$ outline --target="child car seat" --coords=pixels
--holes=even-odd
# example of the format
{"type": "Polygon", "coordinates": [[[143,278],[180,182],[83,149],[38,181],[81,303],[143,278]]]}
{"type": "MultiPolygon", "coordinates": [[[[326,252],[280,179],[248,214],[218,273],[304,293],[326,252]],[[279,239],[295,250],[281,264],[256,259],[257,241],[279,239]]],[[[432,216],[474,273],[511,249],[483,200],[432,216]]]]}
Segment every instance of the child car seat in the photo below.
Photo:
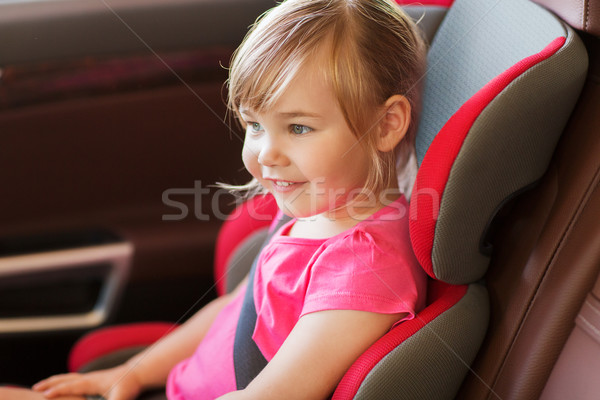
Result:
{"type": "MultiPolygon", "coordinates": [[[[577,98],[585,77],[587,58],[584,47],[574,31],[547,10],[527,1],[487,1],[457,0],[449,11],[435,37],[428,55],[428,68],[423,107],[417,138],[417,150],[420,167],[411,201],[410,231],[414,249],[422,265],[434,280],[456,285],[469,285],[464,295],[445,310],[433,310],[435,302],[418,316],[431,311],[435,318],[383,357],[359,378],[344,378],[337,393],[352,379],[356,398],[453,398],[478,346],[486,316],[483,288],[476,282],[484,276],[491,251],[486,236],[493,216],[505,201],[541,177],[547,166],[557,141],[577,98]]],[[[399,326],[397,330],[407,329],[421,320],[417,318],[399,326]]],[[[369,350],[355,365],[368,358],[369,350]]],[[[448,294],[441,294],[439,301],[447,299],[448,294]]],[[[393,330],[387,336],[395,335],[402,336],[393,330]]],[[[345,377],[352,376],[354,366],[345,377]]],[[[446,286],[454,290],[461,286],[446,286]]]]}
{"type": "Polygon", "coordinates": [[[459,393],[460,399],[596,399],[600,382],[597,378],[600,367],[597,362],[600,358],[598,311],[600,259],[600,159],[599,114],[600,92],[599,88],[600,54],[600,2],[596,0],[533,0],[558,15],[574,28],[583,40],[589,55],[590,63],[582,92],[545,175],[536,187],[515,200],[497,228],[495,253],[485,280],[490,295],[491,317],[488,333],[473,365],[473,374],[469,374],[459,393]]]}
{"type": "MultiPolygon", "coordinates": [[[[488,297],[483,284],[478,283],[484,276],[490,259],[491,249],[487,239],[493,217],[505,202],[540,178],[546,169],[554,148],[581,89],[587,65],[585,48],[573,30],[545,9],[527,0],[457,0],[446,15],[429,49],[422,113],[417,138],[417,154],[420,167],[410,204],[410,230],[413,247],[421,264],[430,276],[428,306],[413,319],[394,328],[359,358],[345,375],[334,394],[333,399],[447,399],[455,396],[484,337],[488,318],[488,297]]],[[[93,347],[97,333],[89,336],[74,348],[72,360],[86,348],[93,347]]],[[[243,243],[250,243],[252,237],[245,234],[243,243]]]]}

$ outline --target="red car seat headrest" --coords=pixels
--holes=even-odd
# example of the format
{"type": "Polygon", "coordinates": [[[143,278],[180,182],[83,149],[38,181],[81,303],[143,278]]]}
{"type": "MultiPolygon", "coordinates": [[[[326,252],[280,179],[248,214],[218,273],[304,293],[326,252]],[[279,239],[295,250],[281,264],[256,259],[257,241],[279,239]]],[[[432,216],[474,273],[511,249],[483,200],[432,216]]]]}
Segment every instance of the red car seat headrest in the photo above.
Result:
{"type": "Polygon", "coordinates": [[[428,68],[424,91],[422,111],[416,142],[419,170],[411,197],[410,224],[411,240],[418,259],[430,276],[448,283],[465,284],[482,278],[488,266],[490,251],[485,242],[485,234],[494,215],[505,201],[540,178],[544,172],[581,89],[587,68],[587,56],[584,46],[572,30],[556,17],[538,5],[525,0],[484,1],[478,0],[458,0],[448,12],[433,41],[428,54],[428,68]]]}
{"type": "Polygon", "coordinates": [[[222,295],[233,290],[241,280],[245,277],[254,258],[259,251],[267,234],[268,229],[278,210],[277,203],[272,195],[261,195],[252,198],[239,205],[227,218],[219,232],[216,243],[214,268],[217,293],[222,295]]]}

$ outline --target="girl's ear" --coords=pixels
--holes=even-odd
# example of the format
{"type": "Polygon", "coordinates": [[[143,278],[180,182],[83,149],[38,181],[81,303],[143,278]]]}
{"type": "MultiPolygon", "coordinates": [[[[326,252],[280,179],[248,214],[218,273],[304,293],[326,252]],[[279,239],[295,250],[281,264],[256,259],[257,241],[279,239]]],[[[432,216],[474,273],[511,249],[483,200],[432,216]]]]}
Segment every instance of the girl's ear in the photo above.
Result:
{"type": "Polygon", "coordinates": [[[405,136],[410,124],[411,118],[411,106],[408,100],[403,95],[394,95],[387,99],[383,107],[384,113],[380,125],[380,131],[378,139],[377,149],[382,152],[388,152],[393,150],[405,136]]]}

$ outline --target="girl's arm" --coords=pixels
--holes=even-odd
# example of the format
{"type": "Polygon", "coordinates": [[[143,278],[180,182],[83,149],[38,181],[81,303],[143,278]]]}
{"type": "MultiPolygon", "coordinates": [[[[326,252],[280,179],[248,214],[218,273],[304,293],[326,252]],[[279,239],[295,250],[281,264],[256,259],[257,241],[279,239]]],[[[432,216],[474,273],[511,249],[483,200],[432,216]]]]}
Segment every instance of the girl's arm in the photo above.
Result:
{"type": "Polygon", "coordinates": [[[170,371],[178,362],[192,355],[195,349],[207,332],[218,313],[232,300],[246,280],[244,280],[234,292],[215,299],[200,310],[187,321],[155,344],[132,358],[124,364],[108,370],[98,371],[85,374],[69,374],[53,376],[34,385],[34,390],[44,392],[45,397],[50,398],[66,395],[103,394],[110,400],[117,400],[134,398],[142,391],[150,388],[164,386],[170,371]]]}
{"type": "Polygon", "coordinates": [[[265,368],[249,385],[245,390],[231,393],[222,397],[223,400],[244,399],[325,399],[330,396],[346,371],[351,365],[367,348],[388,331],[395,322],[402,318],[406,314],[380,314],[360,311],[340,310],[331,310],[312,313],[302,316],[278,352],[265,368]]]}

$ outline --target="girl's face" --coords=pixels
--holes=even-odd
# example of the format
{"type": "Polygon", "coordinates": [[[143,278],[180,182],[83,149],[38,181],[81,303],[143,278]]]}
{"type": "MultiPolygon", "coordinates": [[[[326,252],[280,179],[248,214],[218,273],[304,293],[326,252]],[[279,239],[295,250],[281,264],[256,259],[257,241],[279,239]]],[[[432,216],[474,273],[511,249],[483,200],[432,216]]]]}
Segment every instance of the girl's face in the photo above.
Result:
{"type": "Polygon", "coordinates": [[[246,125],[246,132],[243,153],[243,161],[248,170],[276,199],[279,206],[286,214],[299,218],[322,214],[330,218],[348,215],[343,206],[364,187],[371,164],[366,152],[348,126],[329,85],[314,63],[303,68],[272,108],[260,113],[241,105],[240,112],[246,125]],[[338,208],[334,213],[328,212],[338,208]]]}

